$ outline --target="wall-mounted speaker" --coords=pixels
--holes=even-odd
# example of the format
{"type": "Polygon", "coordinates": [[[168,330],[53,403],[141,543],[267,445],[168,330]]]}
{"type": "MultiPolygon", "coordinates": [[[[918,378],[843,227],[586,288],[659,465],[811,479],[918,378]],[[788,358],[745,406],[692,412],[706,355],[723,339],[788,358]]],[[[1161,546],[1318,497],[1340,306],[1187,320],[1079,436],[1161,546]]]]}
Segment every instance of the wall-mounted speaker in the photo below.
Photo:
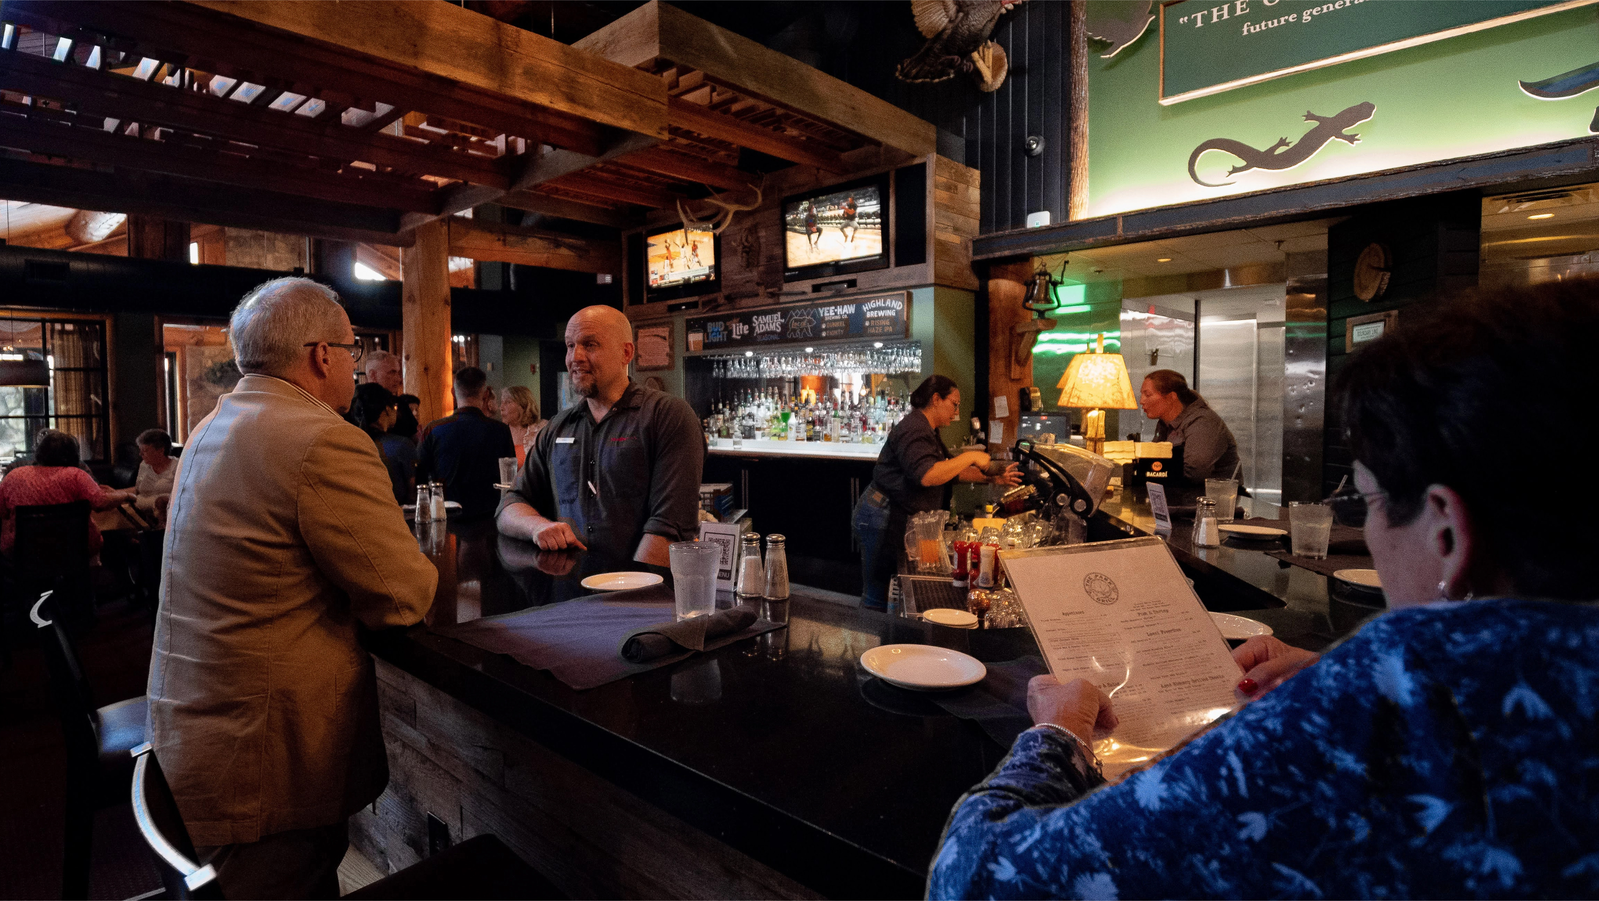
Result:
{"type": "Polygon", "coordinates": [[[893,263],[895,267],[925,264],[927,257],[927,163],[919,163],[896,170],[894,176],[894,190],[895,218],[893,232],[894,255],[893,263]]]}

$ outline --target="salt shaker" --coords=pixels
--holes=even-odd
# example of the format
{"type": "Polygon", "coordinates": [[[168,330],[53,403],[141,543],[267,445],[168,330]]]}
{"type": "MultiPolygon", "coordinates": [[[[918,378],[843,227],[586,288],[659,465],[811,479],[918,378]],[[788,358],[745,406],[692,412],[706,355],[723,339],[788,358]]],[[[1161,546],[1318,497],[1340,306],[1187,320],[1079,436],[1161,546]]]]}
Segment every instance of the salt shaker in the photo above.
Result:
{"type": "Polygon", "coordinates": [[[765,582],[763,596],[768,600],[788,600],[790,592],[789,578],[786,554],[786,536],[774,533],[767,536],[767,543],[765,569],[765,582]]]}
{"type": "Polygon", "coordinates": [[[1218,547],[1220,543],[1219,522],[1217,518],[1217,509],[1214,500],[1208,497],[1200,497],[1197,502],[1192,541],[1194,547],[1218,547]]]}
{"type": "Polygon", "coordinates": [[[752,531],[744,534],[739,555],[735,593],[740,604],[758,602],[765,592],[766,580],[762,565],[760,540],[762,536],[752,531]]]}
{"type": "Polygon", "coordinates": [[[442,483],[432,482],[430,494],[431,505],[430,510],[432,520],[441,521],[447,519],[447,512],[445,504],[445,495],[442,483]]]}

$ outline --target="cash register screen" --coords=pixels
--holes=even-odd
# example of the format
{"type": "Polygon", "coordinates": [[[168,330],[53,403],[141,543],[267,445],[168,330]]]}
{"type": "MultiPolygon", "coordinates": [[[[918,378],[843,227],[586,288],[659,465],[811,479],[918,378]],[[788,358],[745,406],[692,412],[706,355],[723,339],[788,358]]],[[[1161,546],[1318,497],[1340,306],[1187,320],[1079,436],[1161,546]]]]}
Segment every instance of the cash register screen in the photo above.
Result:
{"type": "Polygon", "coordinates": [[[1071,418],[1069,413],[1019,413],[1018,438],[1039,441],[1039,436],[1046,433],[1052,434],[1056,443],[1069,443],[1071,431],[1071,418]]]}

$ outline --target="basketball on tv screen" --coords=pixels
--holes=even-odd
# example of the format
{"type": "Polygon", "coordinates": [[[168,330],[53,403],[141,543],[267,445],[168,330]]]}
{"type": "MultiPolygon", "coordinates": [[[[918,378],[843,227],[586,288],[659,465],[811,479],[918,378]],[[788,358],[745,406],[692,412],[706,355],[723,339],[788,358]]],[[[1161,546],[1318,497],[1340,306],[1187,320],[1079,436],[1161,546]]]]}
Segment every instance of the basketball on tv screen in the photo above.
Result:
{"type": "Polygon", "coordinates": [[[649,290],[659,290],[717,280],[715,236],[709,229],[678,229],[646,236],[646,264],[649,290]]]}
{"type": "Polygon", "coordinates": [[[790,200],[784,204],[786,268],[787,272],[862,260],[885,259],[883,216],[884,197],[881,183],[872,183],[838,191],[790,200]]]}

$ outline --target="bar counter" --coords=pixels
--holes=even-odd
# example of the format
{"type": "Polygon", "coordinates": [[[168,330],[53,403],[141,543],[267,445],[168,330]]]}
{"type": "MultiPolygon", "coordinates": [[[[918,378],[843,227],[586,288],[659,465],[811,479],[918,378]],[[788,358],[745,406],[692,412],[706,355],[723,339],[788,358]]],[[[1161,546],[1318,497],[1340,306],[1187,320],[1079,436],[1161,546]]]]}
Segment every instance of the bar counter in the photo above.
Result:
{"type": "MultiPolygon", "coordinates": [[[[859,670],[859,655],[880,644],[915,643],[953,647],[990,663],[1038,653],[1028,629],[959,631],[859,608],[796,588],[787,628],[584,692],[570,689],[550,674],[440,634],[452,624],[590,593],[575,583],[584,575],[616,568],[597,561],[538,553],[531,545],[498,536],[490,522],[421,527],[419,541],[441,571],[436,603],[421,626],[371,636],[393,779],[388,793],[355,821],[352,839],[372,859],[403,868],[447,830],[453,840],[493,831],[575,897],[919,897],[938,835],[956,798],[990,772],[1006,751],[974,723],[947,714],[921,694],[889,687],[859,670]],[[556,577],[541,568],[572,570],[556,577]]],[[[1311,647],[1325,644],[1312,628],[1304,633],[1311,647]]]]}

